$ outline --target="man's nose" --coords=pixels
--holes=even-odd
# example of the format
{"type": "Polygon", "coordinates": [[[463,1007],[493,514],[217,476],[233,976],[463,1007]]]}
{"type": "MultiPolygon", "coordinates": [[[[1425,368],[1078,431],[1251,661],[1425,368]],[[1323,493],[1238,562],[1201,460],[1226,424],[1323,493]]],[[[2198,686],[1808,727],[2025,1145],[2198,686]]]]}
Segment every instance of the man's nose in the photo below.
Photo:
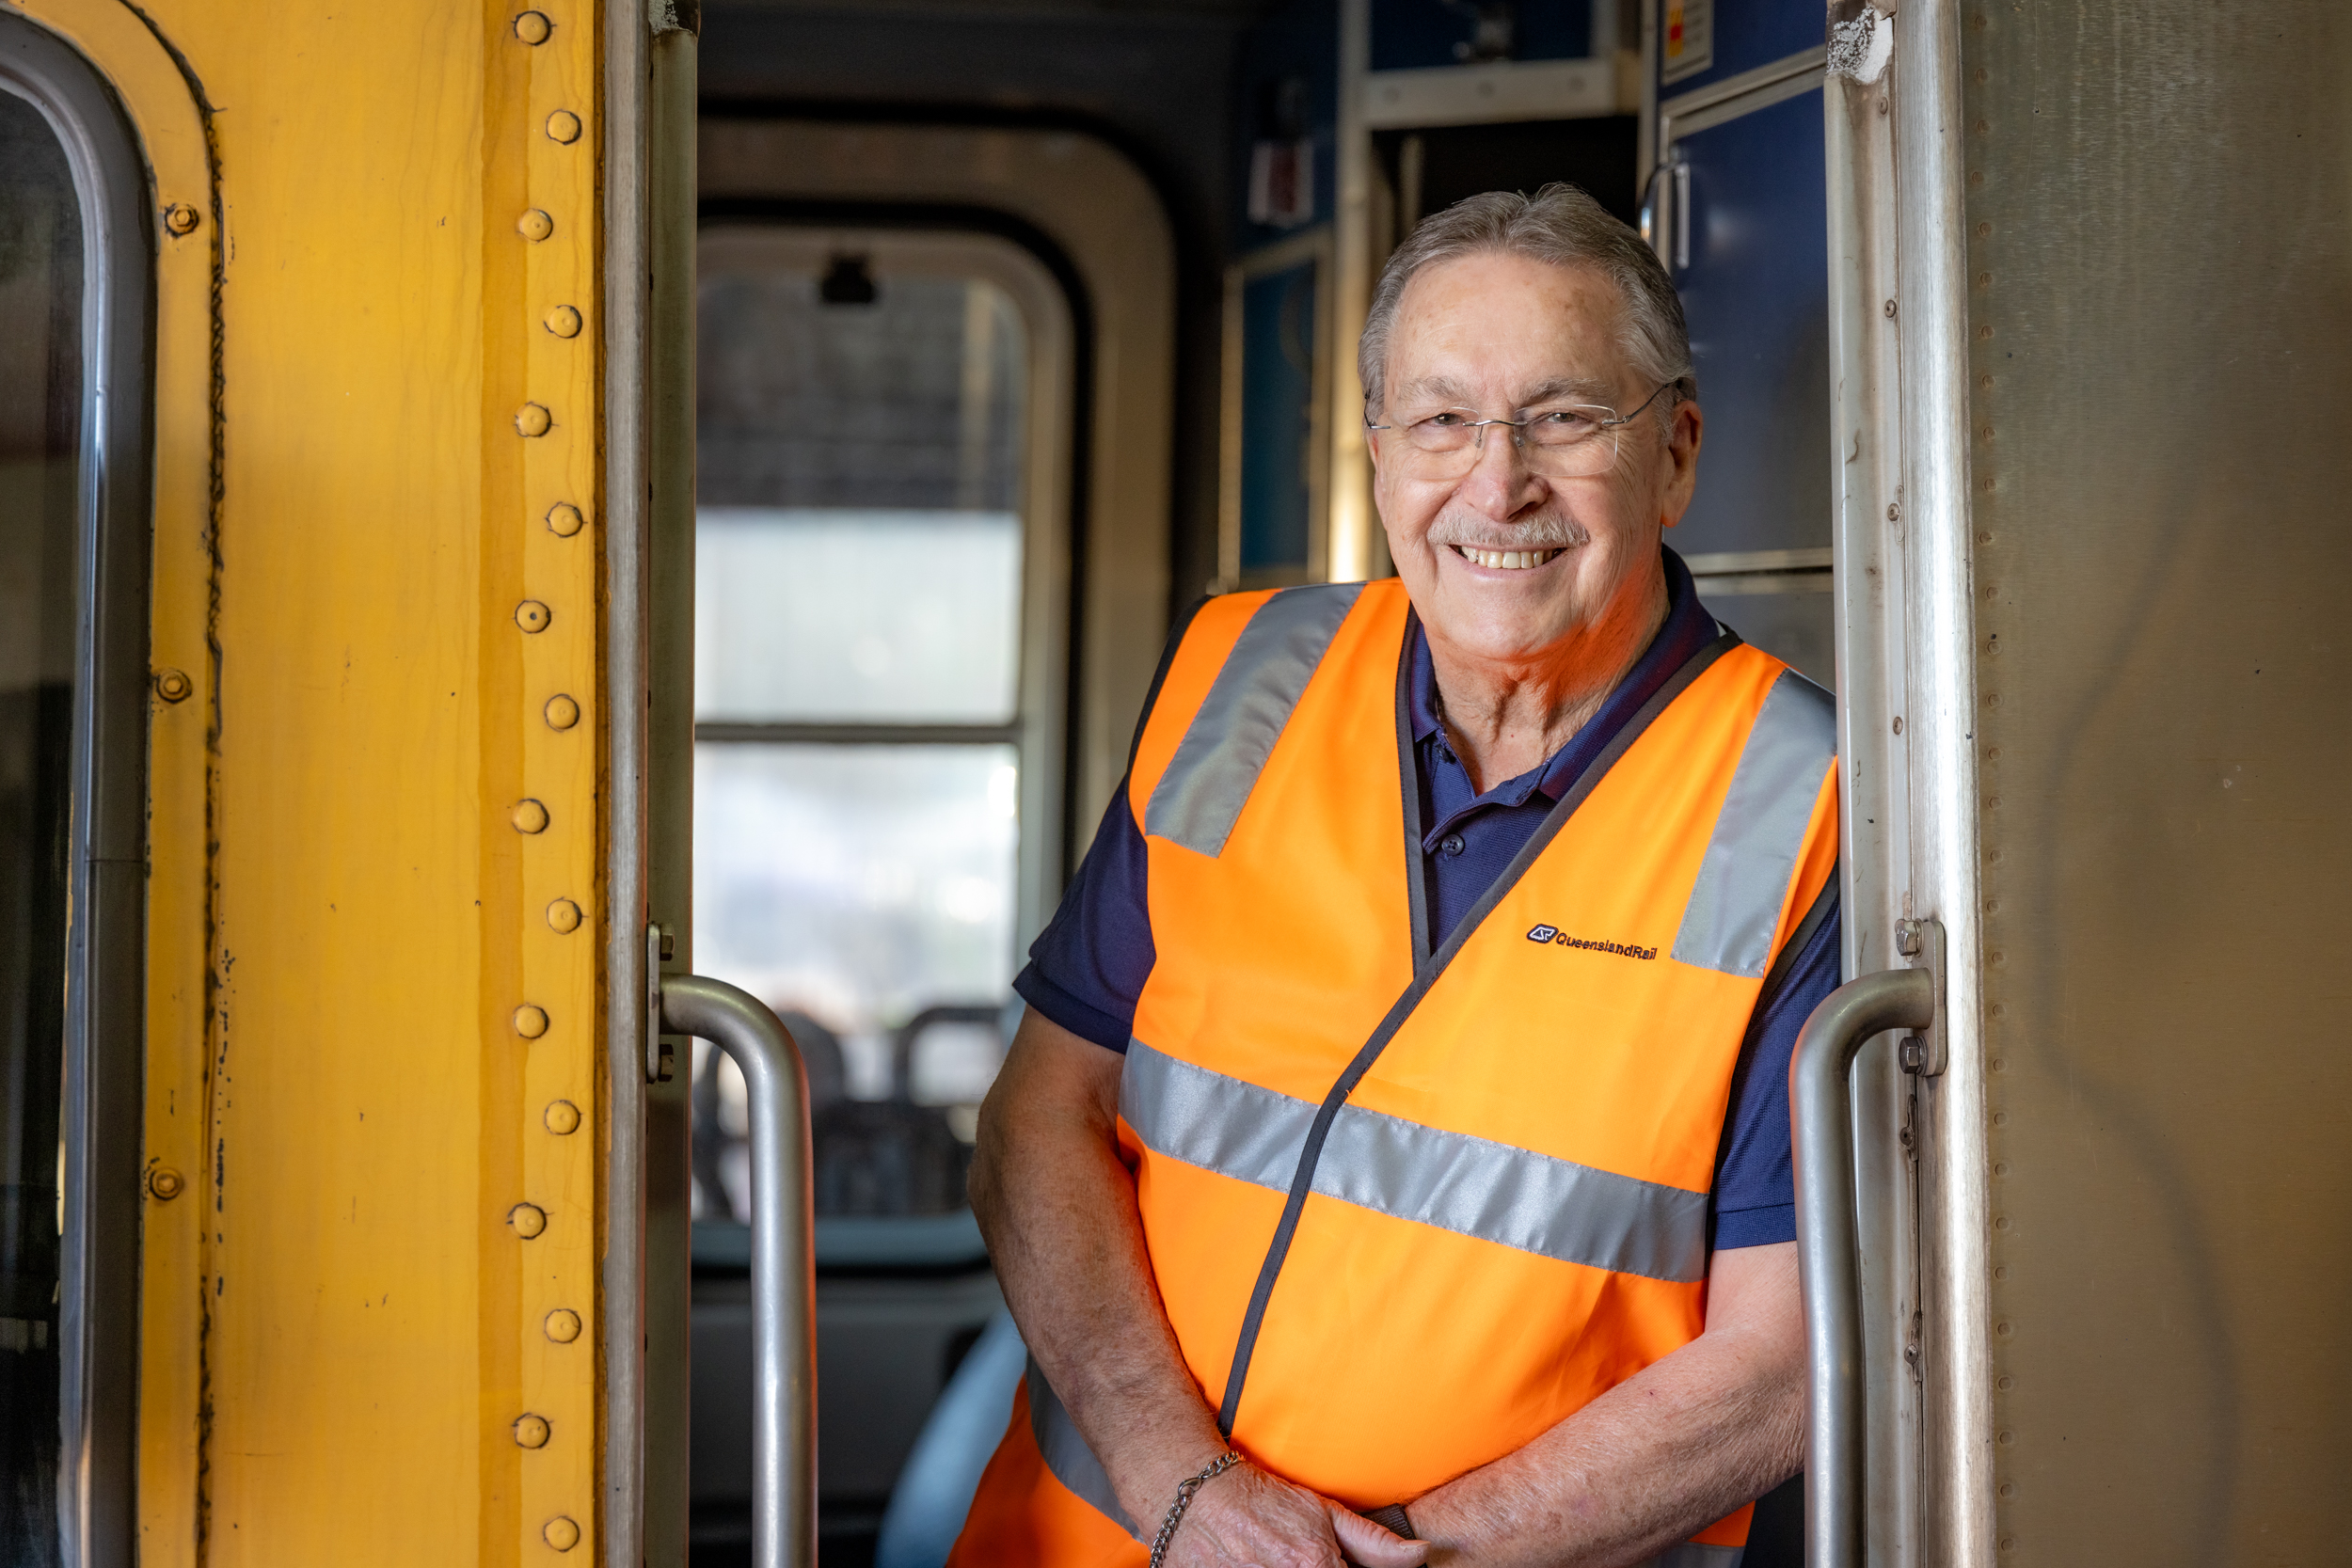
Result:
{"type": "Polygon", "coordinates": [[[1497,509],[1502,516],[1518,511],[1531,483],[1540,484],[1528,463],[1516,427],[1499,423],[1478,428],[1472,467],[1461,483],[1468,499],[1497,509]]]}

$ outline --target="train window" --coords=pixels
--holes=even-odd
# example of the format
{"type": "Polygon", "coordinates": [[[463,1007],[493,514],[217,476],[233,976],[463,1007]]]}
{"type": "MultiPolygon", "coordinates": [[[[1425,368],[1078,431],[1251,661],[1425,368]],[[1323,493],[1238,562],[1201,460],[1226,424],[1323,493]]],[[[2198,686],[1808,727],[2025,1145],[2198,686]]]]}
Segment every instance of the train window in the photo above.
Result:
{"type": "MultiPolygon", "coordinates": [[[[698,292],[695,934],[697,967],[747,987],[784,1013],[811,1059],[820,1217],[935,1216],[959,1212],[976,1108],[1003,1054],[1002,1014],[1026,915],[1025,858],[1057,832],[1031,773],[1059,747],[1060,696],[1033,678],[1039,640],[1061,635],[1054,597],[1033,587],[1058,549],[1058,388],[1067,382],[1068,336],[1051,277],[1022,250],[992,236],[742,228],[706,234],[698,292]]],[[[697,1064],[697,1214],[743,1217],[740,1077],[705,1049],[697,1064]]]]}
{"type": "Polygon", "coordinates": [[[76,550],[81,492],[83,230],[71,169],[59,139],[31,103],[0,91],[0,1540],[39,1543],[55,1539],[60,1370],[58,1309],[64,1152],[61,1139],[72,753],[77,592],[76,550]]]}

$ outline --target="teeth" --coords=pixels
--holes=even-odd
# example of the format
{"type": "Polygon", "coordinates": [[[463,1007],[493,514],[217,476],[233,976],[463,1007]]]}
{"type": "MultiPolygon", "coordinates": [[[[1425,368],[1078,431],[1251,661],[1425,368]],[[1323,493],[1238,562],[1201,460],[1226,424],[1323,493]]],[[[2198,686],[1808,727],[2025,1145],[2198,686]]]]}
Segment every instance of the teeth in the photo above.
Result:
{"type": "Polygon", "coordinates": [[[1560,553],[1558,549],[1525,551],[1497,551],[1456,546],[1457,551],[1474,563],[1490,568],[1506,569],[1523,569],[1541,565],[1560,553]]]}

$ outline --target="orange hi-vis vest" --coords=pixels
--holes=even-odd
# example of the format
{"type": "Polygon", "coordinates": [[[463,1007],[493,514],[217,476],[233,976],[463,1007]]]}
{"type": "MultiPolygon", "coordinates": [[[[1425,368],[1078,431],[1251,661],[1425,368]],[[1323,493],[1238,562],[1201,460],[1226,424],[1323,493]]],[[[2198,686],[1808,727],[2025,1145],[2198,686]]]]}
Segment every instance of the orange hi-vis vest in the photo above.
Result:
{"type": "MultiPolygon", "coordinates": [[[[1122,1069],[1119,1121],[1158,1291],[1189,1369],[1235,1447],[1256,1465],[1362,1511],[1406,1502],[1516,1449],[1703,1331],[1711,1184],[1734,1076],[1767,976],[1836,872],[1835,708],[1822,689],[1727,633],[1683,666],[1571,786],[1512,865],[1434,954],[1427,949],[1418,792],[1403,689],[1410,605],[1392,580],[1220,596],[1199,610],[1167,668],[1138,741],[1127,788],[1147,845],[1149,916],[1156,951],[1122,1069]]],[[[1084,1439],[1033,1364],[950,1562],[1142,1565],[1152,1521],[1127,1518],[1084,1439]]],[[[1686,1568],[1737,1564],[1751,1511],[1744,1508],[1657,1560],[1686,1568]]]]}

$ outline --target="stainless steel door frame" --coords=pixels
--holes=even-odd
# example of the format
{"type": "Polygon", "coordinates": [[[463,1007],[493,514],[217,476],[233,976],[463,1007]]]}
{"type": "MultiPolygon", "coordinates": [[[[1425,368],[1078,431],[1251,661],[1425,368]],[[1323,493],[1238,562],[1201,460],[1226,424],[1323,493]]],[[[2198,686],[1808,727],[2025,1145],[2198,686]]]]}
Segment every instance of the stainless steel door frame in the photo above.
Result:
{"type": "Polygon", "coordinates": [[[1900,921],[1939,920],[1947,931],[1946,1071],[1909,1078],[1882,1065],[1862,1083],[1854,1115],[1862,1193],[1869,1449],[1867,1553],[1872,1563],[1982,1562],[1992,1560],[1990,1375],[1982,1331],[1988,1281],[1976,730],[1965,284],[1958,4],[1919,0],[1894,17],[1855,0],[1831,8],[1831,84],[1825,95],[1832,257],[1831,318],[1838,523],[1836,534],[1847,972],[1893,967],[1900,921]]]}

